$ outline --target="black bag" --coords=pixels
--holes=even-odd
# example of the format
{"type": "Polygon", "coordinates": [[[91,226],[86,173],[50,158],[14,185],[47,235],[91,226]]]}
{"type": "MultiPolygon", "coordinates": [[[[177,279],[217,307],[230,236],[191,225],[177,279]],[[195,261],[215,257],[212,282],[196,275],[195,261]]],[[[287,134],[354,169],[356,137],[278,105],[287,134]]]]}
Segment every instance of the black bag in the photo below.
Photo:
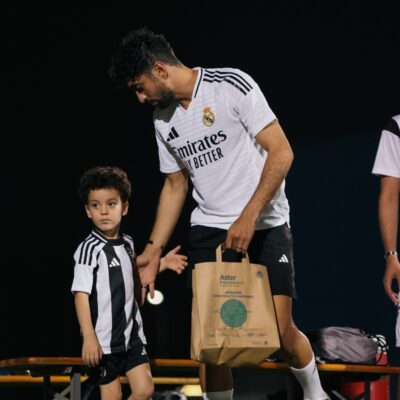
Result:
{"type": "Polygon", "coordinates": [[[317,361],[323,362],[340,363],[363,364],[376,364],[379,360],[377,360],[377,354],[383,354],[387,349],[386,339],[381,335],[369,335],[362,330],[357,328],[345,327],[327,327],[318,330],[314,330],[306,333],[316,357],[317,361]]]}

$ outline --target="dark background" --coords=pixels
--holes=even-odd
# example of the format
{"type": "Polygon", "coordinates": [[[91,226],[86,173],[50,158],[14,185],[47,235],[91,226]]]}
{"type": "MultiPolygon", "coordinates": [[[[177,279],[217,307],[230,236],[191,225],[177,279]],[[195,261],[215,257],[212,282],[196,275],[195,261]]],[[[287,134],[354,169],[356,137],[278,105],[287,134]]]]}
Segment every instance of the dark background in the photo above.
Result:
{"type": "MultiPolygon", "coordinates": [[[[392,360],[398,360],[394,347],[395,309],[385,296],[381,282],[384,266],[377,220],[377,202],[379,179],[370,175],[381,130],[389,117],[400,112],[399,9],[391,3],[327,2],[248,1],[241,4],[199,1],[130,3],[86,1],[76,5],[60,2],[47,6],[38,3],[3,5],[2,142],[1,172],[3,237],[0,288],[0,358],[23,356],[80,356],[80,340],[70,288],[73,270],[73,254],[78,244],[89,232],[90,226],[77,195],[78,179],[87,168],[97,165],[118,165],[127,171],[134,187],[129,216],[125,217],[123,229],[134,237],[139,253],[148,239],[163,178],[158,171],[157,151],[152,128],[151,109],[138,104],[134,96],[116,92],[107,74],[109,59],[121,36],[130,30],[144,25],[167,36],[177,55],[187,66],[220,67],[238,67],[251,74],[261,87],[294,148],[295,160],[287,180],[287,192],[291,206],[291,222],[295,239],[295,259],[299,300],[294,307],[295,321],[303,331],[334,325],[358,327],[372,333],[382,333],[388,337],[392,360]]],[[[157,285],[167,298],[160,308],[145,304],[143,312],[150,355],[157,357],[189,357],[190,304],[184,278],[167,271],[158,278],[157,285]]],[[[187,249],[188,220],[193,203],[189,198],[184,212],[170,243],[170,247],[180,243],[187,249]]]]}

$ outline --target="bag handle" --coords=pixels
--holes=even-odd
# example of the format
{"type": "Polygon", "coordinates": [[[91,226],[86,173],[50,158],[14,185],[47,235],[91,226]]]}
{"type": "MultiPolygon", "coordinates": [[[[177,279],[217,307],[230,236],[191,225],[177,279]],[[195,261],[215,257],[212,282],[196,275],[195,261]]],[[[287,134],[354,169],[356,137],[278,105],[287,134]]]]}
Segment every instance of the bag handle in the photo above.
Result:
{"type": "MultiPolygon", "coordinates": [[[[222,254],[225,250],[225,245],[226,244],[222,243],[216,248],[216,261],[218,262],[222,262],[222,254]]],[[[244,264],[250,264],[249,256],[248,255],[247,251],[242,251],[241,256],[242,254],[242,261],[240,261],[244,264]]]]}

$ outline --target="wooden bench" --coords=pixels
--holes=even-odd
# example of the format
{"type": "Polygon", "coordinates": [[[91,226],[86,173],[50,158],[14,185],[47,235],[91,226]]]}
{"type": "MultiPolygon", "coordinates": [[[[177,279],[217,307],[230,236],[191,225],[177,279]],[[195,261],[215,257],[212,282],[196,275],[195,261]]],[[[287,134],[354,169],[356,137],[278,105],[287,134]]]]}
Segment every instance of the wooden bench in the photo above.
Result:
{"type": "MultiPolygon", "coordinates": [[[[71,400],[81,400],[81,382],[85,381],[88,368],[83,362],[81,358],[75,357],[23,357],[11,359],[0,360],[0,380],[0,384],[16,385],[29,384],[41,384],[44,388],[44,398],[48,398],[63,399],[69,394],[71,400]],[[61,393],[55,393],[51,387],[56,384],[68,385],[61,393]]],[[[151,364],[155,384],[177,385],[198,384],[197,370],[199,363],[193,360],[183,359],[152,359],[151,364]],[[171,376],[165,376],[167,372],[175,374],[171,376]]],[[[372,380],[371,376],[378,377],[384,375],[400,375],[400,367],[375,365],[322,364],[318,364],[318,369],[322,375],[343,374],[347,376],[351,374],[363,376],[372,380]]],[[[257,369],[266,370],[273,372],[289,374],[289,369],[286,363],[273,361],[266,361],[261,363],[257,369]]],[[[122,382],[127,383],[126,378],[122,377],[122,382]]],[[[245,370],[244,367],[237,370],[245,370]]]]}
{"type": "MultiPolygon", "coordinates": [[[[22,357],[19,358],[0,360],[0,385],[31,385],[29,384],[43,385],[44,394],[44,398],[67,399],[66,395],[70,395],[70,400],[80,400],[82,396],[81,383],[85,382],[87,378],[86,374],[89,370],[86,364],[79,357],[22,357]],[[57,394],[52,387],[56,385],[67,385],[66,389],[57,394]]],[[[199,385],[199,378],[197,376],[153,376],[153,381],[155,385],[173,385],[177,386],[188,385],[199,385]]],[[[121,377],[122,384],[128,384],[126,377],[121,377]]]]}

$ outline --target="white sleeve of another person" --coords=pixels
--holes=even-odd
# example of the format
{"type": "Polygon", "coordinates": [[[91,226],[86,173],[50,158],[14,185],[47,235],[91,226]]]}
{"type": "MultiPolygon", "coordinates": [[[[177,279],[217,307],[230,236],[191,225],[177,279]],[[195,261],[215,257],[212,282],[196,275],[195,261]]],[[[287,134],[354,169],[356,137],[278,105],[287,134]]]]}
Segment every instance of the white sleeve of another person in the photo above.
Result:
{"type": "Polygon", "coordinates": [[[396,135],[391,132],[384,130],[381,135],[381,137],[378,148],[373,168],[372,173],[376,175],[390,176],[393,177],[400,178],[400,138],[396,135]]]}

